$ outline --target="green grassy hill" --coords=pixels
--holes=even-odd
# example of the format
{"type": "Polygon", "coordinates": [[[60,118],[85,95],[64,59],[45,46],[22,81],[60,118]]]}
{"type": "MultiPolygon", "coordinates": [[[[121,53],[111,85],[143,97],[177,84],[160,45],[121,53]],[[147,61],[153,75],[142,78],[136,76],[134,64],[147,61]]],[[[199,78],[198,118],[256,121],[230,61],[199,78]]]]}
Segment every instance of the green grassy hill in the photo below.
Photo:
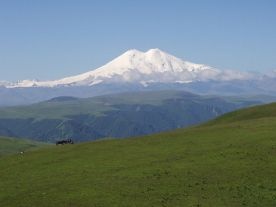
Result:
{"type": "Polygon", "coordinates": [[[88,98],[58,97],[45,102],[24,106],[0,108],[0,135],[15,137],[26,137],[35,140],[53,142],[61,138],[71,138],[78,142],[95,140],[106,137],[114,137],[118,138],[150,134],[189,126],[201,123],[233,110],[250,105],[261,103],[260,99],[229,97],[202,96],[180,91],[150,91],[146,92],[136,92],[88,98]]]}
{"type": "Polygon", "coordinates": [[[229,123],[233,122],[251,120],[260,119],[264,118],[264,119],[276,117],[276,103],[273,103],[265,105],[261,106],[250,107],[245,109],[239,110],[234,111],[218,118],[213,121],[207,123],[207,125],[220,124],[225,123],[229,123]]]}
{"type": "Polygon", "coordinates": [[[210,123],[196,127],[131,139],[121,140],[109,140],[48,148],[19,155],[6,156],[0,159],[0,206],[29,206],[63,206],[88,206],[108,207],[113,206],[128,207],[132,206],[147,207],[151,206],[220,207],[238,207],[243,206],[258,207],[262,206],[269,207],[276,207],[276,124],[276,104],[251,108],[228,114],[210,123]]]}
{"type": "Polygon", "coordinates": [[[0,157],[4,155],[7,155],[17,153],[24,152],[36,149],[47,146],[48,144],[33,141],[24,139],[19,139],[7,137],[0,137],[0,157]]]}

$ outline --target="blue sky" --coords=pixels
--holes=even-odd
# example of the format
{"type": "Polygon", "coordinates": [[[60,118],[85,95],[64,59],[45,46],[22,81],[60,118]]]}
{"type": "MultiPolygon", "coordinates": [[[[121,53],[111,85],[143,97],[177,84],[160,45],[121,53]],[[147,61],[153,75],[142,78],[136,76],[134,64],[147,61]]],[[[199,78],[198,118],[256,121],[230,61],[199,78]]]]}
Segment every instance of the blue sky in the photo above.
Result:
{"type": "Polygon", "coordinates": [[[251,70],[263,72],[269,70],[276,69],[276,1],[272,0],[162,0],[139,0],[134,1],[126,0],[92,0],[88,1],[82,0],[49,0],[45,1],[39,0],[0,0],[0,80],[14,81],[20,79],[32,79],[37,78],[42,80],[59,78],[84,72],[97,68],[129,49],[135,48],[143,51],[153,48],[159,48],[180,58],[194,62],[207,64],[222,69],[251,70]]]}

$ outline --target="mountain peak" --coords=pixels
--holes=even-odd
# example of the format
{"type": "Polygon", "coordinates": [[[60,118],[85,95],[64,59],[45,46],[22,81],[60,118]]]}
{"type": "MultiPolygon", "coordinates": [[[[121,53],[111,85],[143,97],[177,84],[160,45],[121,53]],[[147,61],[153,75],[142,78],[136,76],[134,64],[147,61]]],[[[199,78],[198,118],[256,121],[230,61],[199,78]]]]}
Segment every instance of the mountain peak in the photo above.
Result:
{"type": "Polygon", "coordinates": [[[67,86],[88,86],[105,83],[128,83],[141,84],[146,87],[150,83],[184,83],[196,81],[217,80],[225,80],[242,79],[247,76],[241,71],[237,76],[236,72],[222,71],[205,65],[188,62],[169,54],[163,51],[158,48],[154,48],[144,52],[134,49],[130,49],[105,65],[101,67],[79,75],[64,78],[59,80],[51,81],[25,81],[7,85],[7,84],[0,83],[0,85],[5,85],[8,87],[44,87],[67,86]]]}
{"type": "Polygon", "coordinates": [[[157,55],[161,56],[160,55],[166,56],[164,55],[169,55],[169,54],[163,51],[158,48],[153,48],[155,49],[149,49],[148,51],[144,52],[141,51],[136,49],[132,49],[128,50],[120,56],[119,57],[123,56],[134,57],[137,55],[151,56],[152,55],[159,56],[157,55]]]}
{"type": "Polygon", "coordinates": [[[124,53],[122,54],[125,55],[130,55],[144,53],[142,51],[135,49],[131,49],[129,50],[128,50],[124,53]]]}
{"type": "Polygon", "coordinates": [[[150,49],[145,53],[165,53],[165,52],[158,48],[152,48],[154,49],[150,49]]]}

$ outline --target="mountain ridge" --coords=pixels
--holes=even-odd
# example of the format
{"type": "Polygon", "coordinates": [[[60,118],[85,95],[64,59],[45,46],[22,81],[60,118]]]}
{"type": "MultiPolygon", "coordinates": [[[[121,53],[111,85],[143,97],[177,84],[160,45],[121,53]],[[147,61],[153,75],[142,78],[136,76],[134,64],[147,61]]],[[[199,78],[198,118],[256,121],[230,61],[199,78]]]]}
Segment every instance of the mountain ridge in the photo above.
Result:
{"type": "Polygon", "coordinates": [[[32,138],[36,140],[52,142],[59,138],[69,137],[78,142],[98,139],[106,137],[123,138],[133,136],[149,134],[198,124],[216,117],[227,112],[243,107],[261,103],[261,101],[254,99],[243,99],[227,97],[201,96],[183,91],[153,91],[151,92],[137,92],[108,95],[89,98],[59,97],[27,106],[23,106],[0,108],[0,135],[32,138]]]}
{"type": "Polygon", "coordinates": [[[264,74],[253,72],[243,72],[231,70],[222,70],[202,64],[197,64],[182,60],[159,49],[151,49],[145,52],[133,49],[127,51],[101,67],[76,76],[72,76],[57,80],[49,81],[25,80],[14,83],[4,81],[0,81],[0,107],[5,106],[11,106],[31,104],[36,103],[60,96],[72,96],[82,98],[94,97],[109,94],[119,94],[125,92],[151,91],[168,90],[180,90],[203,95],[216,95],[220,96],[231,95],[237,96],[246,95],[270,95],[274,96],[276,92],[276,79],[275,72],[268,74],[264,74]]]}
{"type": "Polygon", "coordinates": [[[242,72],[227,70],[221,70],[202,64],[198,64],[183,60],[167,53],[157,48],[144,52],[134,49],[129,50],[102,66],[98,68],[79,75],[66,77],[58,80],[48,81],[27,80],[19,81],[16,83],[11,83],[2,81],[0,85],[10,88],[21,87],[47,87],[70,86],[91,86],[103,83],[120,83],[124,82],[129,83],[139,83],[145,87],[146,87],[151,83],[188,83],[196,81],[221,80],[223,81],[236,80],[244,80],[256,78],[255,74],[247,72],[242,72]]]}

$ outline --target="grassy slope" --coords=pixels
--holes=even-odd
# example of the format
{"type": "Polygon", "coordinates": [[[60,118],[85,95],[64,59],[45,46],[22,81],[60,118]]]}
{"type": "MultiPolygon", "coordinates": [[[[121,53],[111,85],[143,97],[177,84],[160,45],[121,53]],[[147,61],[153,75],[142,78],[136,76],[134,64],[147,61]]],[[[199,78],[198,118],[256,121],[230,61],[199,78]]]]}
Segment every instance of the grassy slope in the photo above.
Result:
{"type": "Polygon", "coordinates": [[[222,116],[214,120],[207,123],[207,125],[212,125],[225,123],[229,123],[238,121],[242,121],[260,119],[265,118],[263,119],[271,118],[275,118],[276,116],[276,103],[270,103],[270,104],[259,106],[251,107],[244,109],[237,110],[227,114],[226,116],[222,116]]]}
{"type": "Polygon", "coordinates": [[[188,206],[234,206],[261,206],[276,207],[276,116],[267,116],[265,112],[258,111],[276,110],[276,104],[240,111],[237,115],[242,114],[246,115],[251,109],[251,118],[241,116],[235,120],[233,113],[225,116],[212,124],[139,138],[124,140],[111,140],[56,147],[27,153],[22,156],[18,155],[5,157],[0,160],[0,206],[130,206],[188,206]],[[264,113],[264,115],[254,117],[256,113],[264,113]]]}
{"type": "MultiPolygon", "coordinates": [[[[124,104],[125,105],[140,104],[161,105],[164,100],[175,98],[189,93],[174,91],[161,91],[157,92],[156,91],[152,92],[142,92],[108,95],[90,98],[85,98],[65,99],[64,101],[60,101],[57,97],[52,100],[26,106],[8,107],[0,108],[0,118],[21,118],[52,119],[66,119],[66,117],[70,115],[81,114],[87,114],[94,115],[98,116],[103,114],[104,112],[117,109],[113,106],[124,104]]],[[[198,97],[194,95],[190,95],[190,96],[198,97]]]]}
{"type": "Polygon", "coordinates": [[[24,151],[29,151],[35,149],[37,149],[41,147],[46,146],[46,144],[29,140],[12,138],[6,137],[0,137],[0,157],[4,155],[7,155],[17,153],[24,151]]]}
{"type": "MultiPolygon", "coordinates": [[[[162,91],[158,91],[138,92],[107,95],[89,98],[74,98],[70,99],[65,97],[64,101],[59,101],[62,97],[47,101],[26,106],[8,107],[0,108],[0,119],[11,118],[25,119],[29,118],[42,119],[67,119],[69,115],[86,114],[98,116],[102,115],[106,112],[116,110],[118,105],[149,105],[160,106],[166,101],[175,99],[190,100],[201,103],[211,101],[220,97],[216,96],[201,96],[182,91],[171,90],[166,90],[162,91]]],[[[257,97],[255,98],[225,97],[221,97],[221,100],[225,100],[229,103],[245,106],[262,103],[262,99],[257,97]]],[[[275,98],[267,99],[263,98],[264,102],[267,101],[275,100],[275,98]]]]}
{"type": "Polygon", "coordinates": [[[105,137],[125,137],[150,134],[182,127],[185,127],[204,122],[219,115],[243,106],[256,103],[256,101],[239,101],[226,101],[222,98],[210,96],[200,96],[181,91],[150,91],[148,92],[140,92],[110,95],[83,99],[64,97],[55,98],[49,101],[39,103],[28,106],[20,106],[16,107],[0,108],[0,135],[15,137],[25,137],[36,140],[52,142],[60,138],[69,137],[78,142],[99,139],[105,137]]]}

